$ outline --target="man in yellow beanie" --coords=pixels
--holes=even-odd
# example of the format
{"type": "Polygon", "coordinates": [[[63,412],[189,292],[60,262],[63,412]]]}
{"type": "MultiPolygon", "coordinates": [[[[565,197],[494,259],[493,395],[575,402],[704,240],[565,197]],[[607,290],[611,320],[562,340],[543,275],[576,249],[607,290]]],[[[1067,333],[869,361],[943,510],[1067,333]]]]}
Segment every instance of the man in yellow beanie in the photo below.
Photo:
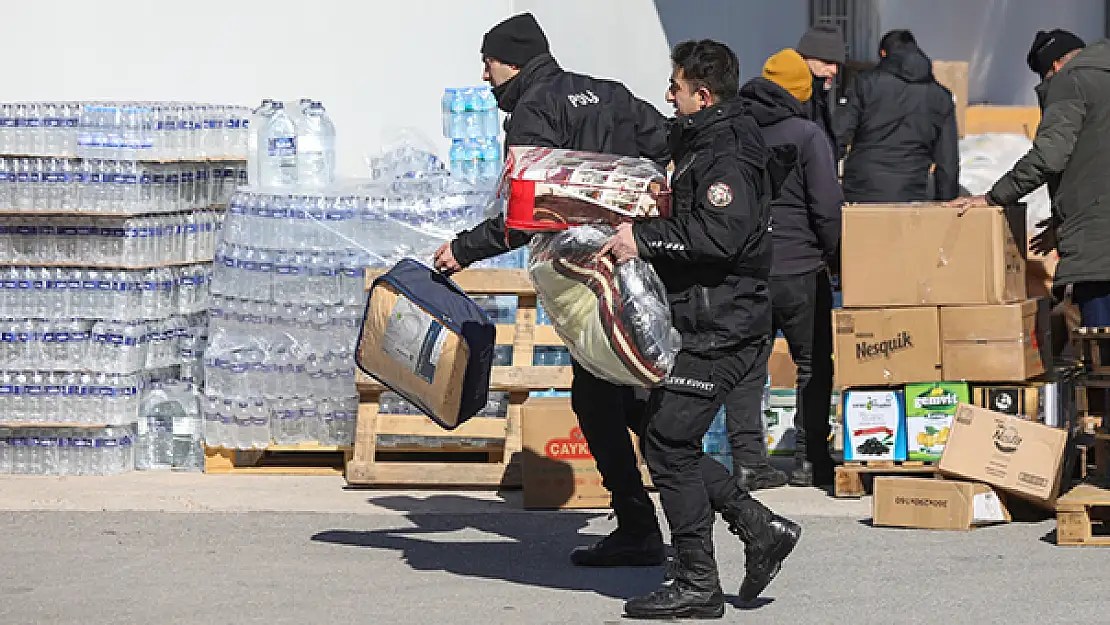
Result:
{"type": "MultiPolygon", "coordinates": [[[[763,75],[744,84],[739,92],[754,116],[767,146],[793,146],[798,156],[797,164],[784,181],[781,195],[771,205],[773,254],[770,282],[773,335],[782,330],[797,368],[797,397],[795,461],[789,483],[799,486],[832,484],[833,466],[826,442],[829,432],[828,417],[832,382],[831,289],[827,267],[835,261],[839,243],[842,195],[838,181],[833,149],[820,126],[806,117],[804,105],[813,95],[811,72],[802,56],[793,49],[785,49],[771,57],[764,66],[763,75]]],[[[762,387],[735,389],[726,400],[726,413],[736,472],[750,490],[782,486],[788,479],[767,462],[760,412],[762,387]]]]}

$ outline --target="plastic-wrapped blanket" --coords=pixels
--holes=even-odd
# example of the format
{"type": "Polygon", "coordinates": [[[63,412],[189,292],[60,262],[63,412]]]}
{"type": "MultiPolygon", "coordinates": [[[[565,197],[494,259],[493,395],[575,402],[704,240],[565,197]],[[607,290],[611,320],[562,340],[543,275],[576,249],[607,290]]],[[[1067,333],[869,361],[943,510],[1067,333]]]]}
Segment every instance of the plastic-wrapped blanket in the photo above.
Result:
{"type": "Polygon", "coordinates": [[[529,271],[541,303],[572,356],[581,366],[600,378],[621,385],[652,387],[658,385],[668,374],[681,347],[680,335],[674,330],[663,284],[649,263],[638,258],[617,265],[610,256],[598,257],[598,251],[613,232],[612,228],[601,226],[581,226],[555,233],[536,234],[531,243],[529,271]]]}
{"type": "MultiPolygon", "coordinates": [[[[1031,149],[1032,143],[1025,135],[994,133],[991,134],[971,135],[960,141],[960,185],[974,196],[987,193],[996,181],[1011,169],[1014,164],[1031,149]]],[[[1050,216],[1050,202],[1047,187],[1043,186],[1024,198],[1027,208],[1026,216],[1027,232],[1031,235],[1038,231],[1036,224],[1050,216]]]]}
{"type": "Polygon", "coordinates": [[[500,190],[500,196],[507,199],[506,221],[510,228],[527,231],[554,231],[577,225],[594,224],[614,224],[635,219],[669,216],[671,204],[670,190],[665,173],[648,159],[551,148],[514,146],[509,149],[500,190]]]}

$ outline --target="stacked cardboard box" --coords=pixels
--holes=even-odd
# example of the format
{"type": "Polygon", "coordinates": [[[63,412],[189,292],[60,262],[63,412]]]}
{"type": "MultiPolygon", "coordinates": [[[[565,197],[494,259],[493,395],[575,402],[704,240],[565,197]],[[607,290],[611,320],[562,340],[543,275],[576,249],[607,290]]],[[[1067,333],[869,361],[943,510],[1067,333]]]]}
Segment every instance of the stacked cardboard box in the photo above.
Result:
{"type": "Polygon", "coordinates": [[[845,460],[919,460],[936,462],[940,473],[957,481],[894,479],[875,481],[875,523],[919,527],[967,527],[1009,519],[1004,505],[992,489],[1050,507],[1057,493],[1065,432],[1035,422],[1052,413],[1046,385],[1032,382],[1049,368],[1048,301],[1026,298],[1024,209],[976,208],[963,213],[939,204],[848,205],[844,210],[842,245],[842,280],[845,309],[834,312],[834,343],[837,383],[844,388],[845,460]]]}

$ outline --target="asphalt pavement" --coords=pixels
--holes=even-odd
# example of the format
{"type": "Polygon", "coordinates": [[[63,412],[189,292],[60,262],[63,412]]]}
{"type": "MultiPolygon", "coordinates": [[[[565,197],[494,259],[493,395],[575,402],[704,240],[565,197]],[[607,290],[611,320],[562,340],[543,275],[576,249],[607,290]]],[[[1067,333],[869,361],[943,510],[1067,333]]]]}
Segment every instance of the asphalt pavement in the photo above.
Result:
{"type": "MultiPolygon", "coordinates": [[[[0,623],[146,624],[257,623],[355,623],[476,624],[619,623],[624,599],[653,590],[662,578],[658,568],[595,570],[571,568],[566,553],[612,529],[614,522],[598,511],[523,512],[514,494],[505,500],[493,493],[347,491],[335,480],[199,476],[125,477],[112,479],[0,478],[0,623]],[[165,492],[176,483],[180,493],[165,492]]],[[[804,539],[758,605],[738,608],[735,598],[743,567],[743,546],[719,523],[716,529],[719,561],[731,605],[723,623],[1005,623],[1110,622],[1110,598],[1104,590],[1110,570],[1110,551],[1096,548],[1065,548],[1052,545],[1054,522],[1016,523],[964,532],[937,532],[872,528],[866,501],[835,501],[817,492],[782,489],[764,496],[775,509],[802,521],[804,539]]]]}

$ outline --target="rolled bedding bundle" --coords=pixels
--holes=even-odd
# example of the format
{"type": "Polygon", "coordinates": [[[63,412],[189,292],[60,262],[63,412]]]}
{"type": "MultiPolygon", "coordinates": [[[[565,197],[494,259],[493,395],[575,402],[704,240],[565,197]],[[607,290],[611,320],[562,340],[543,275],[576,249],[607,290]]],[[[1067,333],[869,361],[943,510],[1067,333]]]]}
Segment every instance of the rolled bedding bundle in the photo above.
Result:
{"type": "Polygon", "coordinates": [[[658,386],[668,374],[681,347],[680,336],[673,326],[670,309],[663,284],[650,264],[638,258],[618,264],[609,256],[598,257],[598,251],[613,233],[613,228],[605,226],[578,226],[562,231],[534,235],[531,243],[529,271],[540,301],[558,335],[562,338],[575,361],[597,377],[619,385],[650,387],[658,386]]]}

